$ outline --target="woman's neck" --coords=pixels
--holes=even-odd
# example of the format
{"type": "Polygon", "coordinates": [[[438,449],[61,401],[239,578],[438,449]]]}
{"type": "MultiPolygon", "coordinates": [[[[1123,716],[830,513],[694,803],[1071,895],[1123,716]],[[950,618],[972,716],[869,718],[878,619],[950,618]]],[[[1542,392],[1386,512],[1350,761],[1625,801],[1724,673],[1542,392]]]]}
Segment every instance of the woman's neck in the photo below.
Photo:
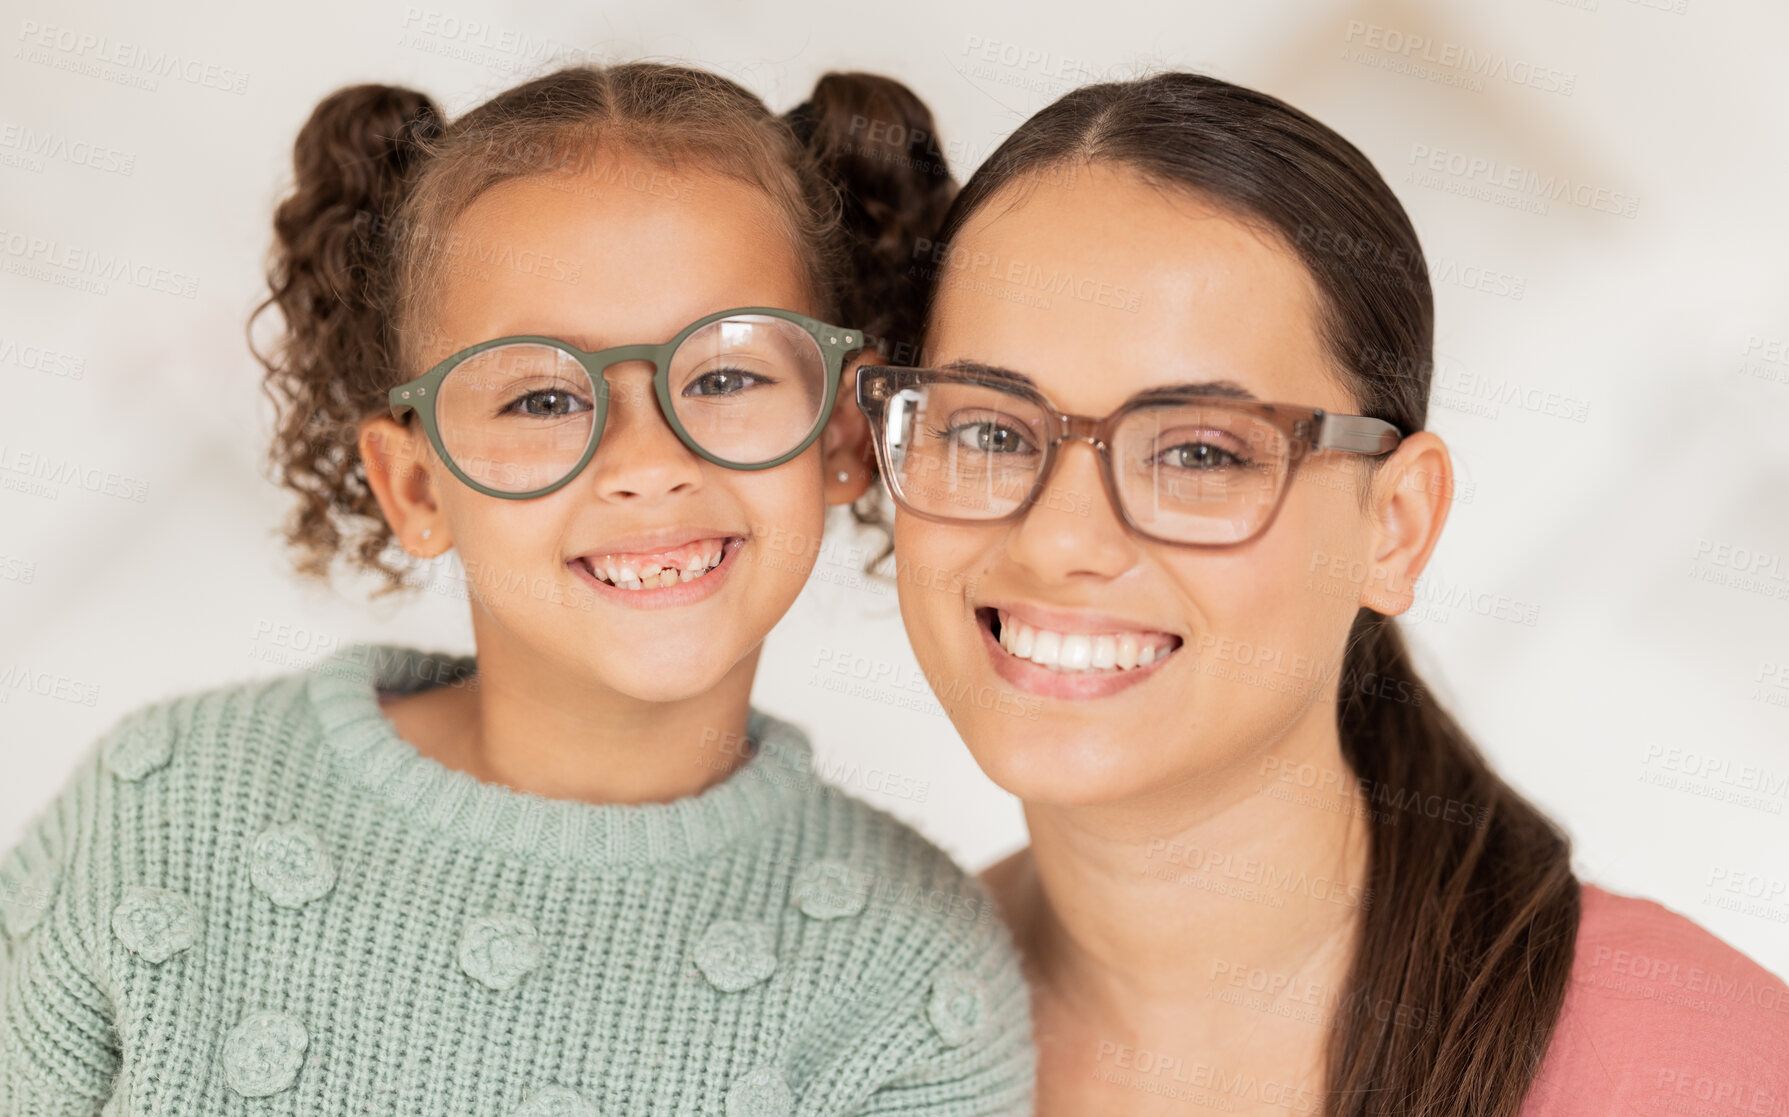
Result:
{"type": "Polygon", "coordinates": [[[611,690],[536,654],[501,631],[479,631],[476,686],[440,687],[381,702],[401,737],[438,762],[487,782],[549,798],[608,804],[662,803],[693,795],[728,778],[750,755],[745,741],[751,689],[759,653],[756,648],[711,689],[690,698],[666,702],[643,701],[611,690]]]}
{"type": "Polygon", "coordinates": [[[1369,805],[1347,773],[1331,719],[1284,738],[1256,760],[1124,803],[1073,807],[1026,804],[1032,847],[990,871],[988,881],[1011,915],[1037,994],[1041,1112],[1143,1112],[1167,1096],[1188,1097],[1212,1083],[1225,1083],[1234,1112],[1317,1112],[1324,1047],[1368,900],[1369,805]],[[1329,779],[1285,783],[1276,777],[1285,771],[1331,774],[1329,779]],[[1284,1087],[1314,1100],[1309,1110],[1286,1101],[1284,1087]]]}

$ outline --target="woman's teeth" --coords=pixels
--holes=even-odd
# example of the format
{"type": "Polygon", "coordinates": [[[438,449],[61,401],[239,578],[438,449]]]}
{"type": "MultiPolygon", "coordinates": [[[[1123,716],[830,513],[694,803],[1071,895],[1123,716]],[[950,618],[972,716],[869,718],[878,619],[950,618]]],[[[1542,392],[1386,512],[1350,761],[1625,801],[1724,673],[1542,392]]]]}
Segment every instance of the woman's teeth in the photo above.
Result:
{"type": "Polygon", "coordinates": [[[623,589],[634,591],[672,586],[693,580],[704,575],[721,562],[723,546],[717,543],[709,550],[692,556],[682,561],[681,565],[662,565],[656,562],[636,564],[623,561],[588,559],[587,564],[594,575],[600,580],[623,589]]]}
{"type": "Polygon", "coordinates": [[[1109,634],[1065,633],[1034,627],[1013,619],[1001,610],[998,615],[1000,646],[1014,656],[1058,672],[1072,673],[1129,670],[1146,666],[1171,652],[1177,644],[1176,637],[1160,632],[1124,632],[1109,634]]]}

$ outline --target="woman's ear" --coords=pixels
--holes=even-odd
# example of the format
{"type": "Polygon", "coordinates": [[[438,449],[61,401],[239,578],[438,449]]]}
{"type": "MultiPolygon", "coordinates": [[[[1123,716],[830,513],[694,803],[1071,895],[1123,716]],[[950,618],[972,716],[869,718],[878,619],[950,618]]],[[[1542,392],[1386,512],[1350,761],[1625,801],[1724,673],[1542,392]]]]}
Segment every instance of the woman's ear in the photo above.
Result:
{"type": "Polygon", "coordinates": [[[863,496],[875,479],[874,453],[868,421],[856,401],[856,373],[859,366],[883,364],[885,360],[876,349],[864,349],[844,369],[833,411],[821,436],[825,502],[830,505],[851,504],[863,496]]]}
{"type": "Polygon", "coordinates": [[[442,554],[452,546],[450,531],[437,499],[435,463],[419,423],[404,424],[384,414],[360,422],[357,443],[369,484],[392,532],[405,551],[415,557],[429,558],[442,554]]]}
{"type": "Polygon", "coordinates": [[[1414,586],[1438,541],[1452,503],[1453,485],[1451,458],[1442,439],[1426,429],[1407,436],[1377,472],[1372,491],[1374,526],[1370,576],[1361,590],[1360,604],[1386,615],[1398,615],[1409,609],[1414,599],[1414,586]]]}

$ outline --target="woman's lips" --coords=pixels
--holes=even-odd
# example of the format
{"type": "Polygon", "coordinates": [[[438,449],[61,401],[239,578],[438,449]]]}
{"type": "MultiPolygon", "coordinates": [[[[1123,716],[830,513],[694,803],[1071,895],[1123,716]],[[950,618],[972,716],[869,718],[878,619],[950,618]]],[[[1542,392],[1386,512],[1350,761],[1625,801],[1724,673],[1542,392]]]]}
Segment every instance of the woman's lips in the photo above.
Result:
{"type": "Polygon", "coordinates": [[[602,598],[636,608],[651,609],[676,607],[700,601],[718,592],[735,564],[735,557],[747,542],[742,536],[733,536],[697,541],[671,552],[648,555],[608,554],[575,558],[567,565],[602,598]]]}
{"type": "Polygon", "coordinates": [[[984,608],[975,610],[977,625],[995,671],[1010,684],[1029,693],[1047,697],[1082,699],[1103,697],[1128,688],[1153,675],[1181,644],[1181,638],[1165,632],[1115,628],[1106,632],[1067,632],[1030,625],[1003,610],[984,608]]]}

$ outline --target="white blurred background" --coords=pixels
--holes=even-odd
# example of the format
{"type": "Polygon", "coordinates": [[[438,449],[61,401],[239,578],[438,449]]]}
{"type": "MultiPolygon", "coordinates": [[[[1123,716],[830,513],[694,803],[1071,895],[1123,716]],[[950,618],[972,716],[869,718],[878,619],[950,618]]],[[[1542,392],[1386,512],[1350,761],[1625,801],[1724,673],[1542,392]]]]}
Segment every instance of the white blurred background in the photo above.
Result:
{"type": "MultiPolygon", "coordinates": [[[[1570,828],[1582,876],[1684,912],[1780,974],[1789,973],[1789,436],[1789,84],[1789,9],[1773,0],[1568,0],[1158,3],[820,4],[315,0],[300,6],[5,1],[0,88],[0,848],[10,846],[104,728],[146,701],[301,666],[357,638],[470,651],[465,601],[439,592],[369,607],[363,582],[318,589],[291,575],[276,530],[290,503],[261,470],[271,420],[244,337],[296,131],[318,99],[342,84],[373,80],[415,85],[456,113],[569,54],[690,60],[733,76],[783,111],[827,68],[880,69],[929,100],[960,180],[1020,121],[1077,83],[1164,68],[1199,69],[1282,97],[1338,130],[1372,157],[1410,210],[1432,264],[1438,304],[1438,385],[1431,421],[1455,452],[1461,492],[1408,624],[1424,675],[1510,779],[1570,828]],[[127,276],[96,280],[68,260],[129,261],[127,276]]],[[[811,730],[829,778],[919,826],[973,869],[1024,843],[1018,805],[983,778],[925,688],[902,633],[892,591],[860,582],[850,536],[840,535],[768,647],[755,701],[811,730]]]]}

